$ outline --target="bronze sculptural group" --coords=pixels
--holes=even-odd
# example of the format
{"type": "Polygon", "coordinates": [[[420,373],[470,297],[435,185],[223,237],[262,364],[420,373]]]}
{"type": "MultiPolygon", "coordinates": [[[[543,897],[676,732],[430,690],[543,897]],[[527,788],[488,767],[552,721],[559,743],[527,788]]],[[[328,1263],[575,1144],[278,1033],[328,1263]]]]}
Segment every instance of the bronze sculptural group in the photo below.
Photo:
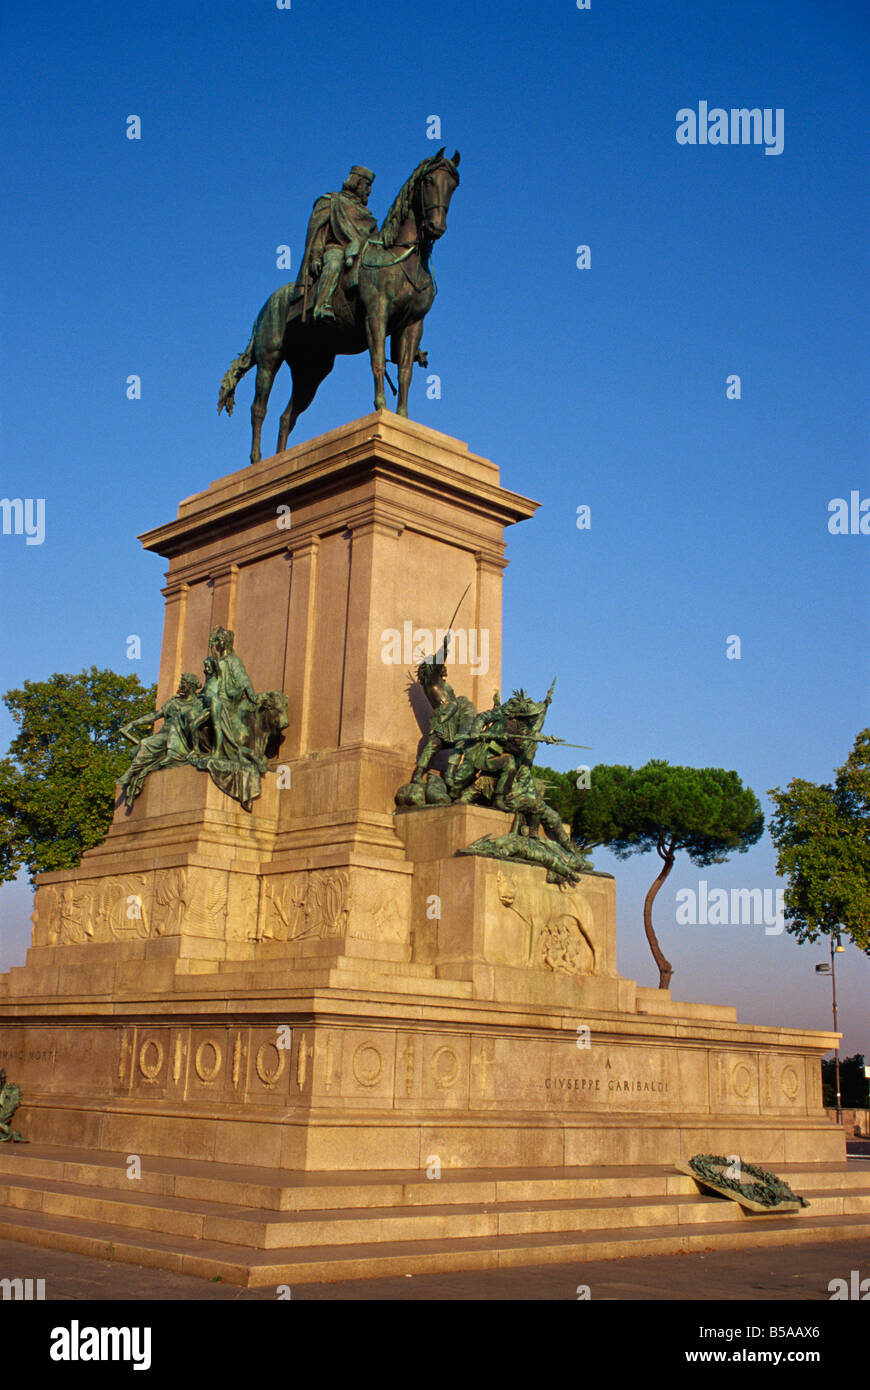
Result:
{"type": "Polygon", "coordinates": [[[11,1124],[12,1117],[21,1104],[21,1092],[19,1087],[14,1083],[7,1081],[5,1069],[0,1068],[0,1142],[28,1142],[19,1131],[15,1130],[11,1124]]]}
{"type": "Polygon", "coordinates": [[[401,811],[440,805],[475,803],[513,813],[513,824],[505,836],[484,837],[460,852],[540,864],[546,868],[550,882],[574,882],[589,865],[569,837],[556,810],[546,802],[544,784],[534,776],[534,755],[538,744],[558,744],[565,741],[542,733],[555,681],[543,701],[537,702],[520,689],[502,704],[496,691],[491,709],[479,713],[469,698],[457,696],[446,678],[449,631],[441,651],[421,662],[415,675],[432,709],[428,732],[420,748],[411,780],[396,792],[396,807],[401,811]]]}
{"type": "Polygon", "coordinates": [[[234,633],[219,626],[211,631],[203,681],[193,673],[182,674],[176,694],[159,709],[129,722],[119,732],[137,748],[131,763],[121,780],[128,812],[142,790],[146,777],[156,770],[188,764],[208,773],[214,783],[249,812],[260,793],[261,779],[266,770],[268,746],[277,740],[288,721],[286,696],[279,692],[255,693],[241,658],[234,651],[234,633]],[[142,739],[132,732],[139,726],[149,726],[162,718],[163,728],[142,739]]]}
{"type": "Polygon", "coordinates": [[[314,202],[299,279],[276,290],[257,315],[248,345],[227,370],[221,382],[217,411],[233,412],[236,384],[256,365],[255,397],[251,408],[252,433],[251,464],[261,459],[261,432],[275,375],[284,361],[289,365],[293,381],[292,396],[280,419],[277,450],[283,450],[300,414],[310,405],[319,386],[332,369],[337,355],[369,352],[375,387],[374,409],[385,408],[386,340],[390,338],[390,360],[398,365],[398,415],[407,416],[408,393],[415,362],[425,367],[427,359],[420,349],[423,321],[435,298],[436,286],[429,266],[433,245],[445,233],[449,202],[459,182],[459,152],[447,159],[442,149],[421,162],[400,189],[379,231],[366,205],[374,174],[363,166],[354,166],[341,191],[325,195],[314,202]]]}

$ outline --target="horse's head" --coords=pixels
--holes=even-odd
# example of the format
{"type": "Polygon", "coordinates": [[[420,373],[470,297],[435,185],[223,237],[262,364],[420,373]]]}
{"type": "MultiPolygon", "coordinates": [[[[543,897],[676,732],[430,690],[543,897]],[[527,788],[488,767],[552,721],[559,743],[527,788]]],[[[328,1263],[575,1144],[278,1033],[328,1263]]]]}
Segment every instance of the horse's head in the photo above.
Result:
{"type": "Polygon", "coordinates": [[[446,228],[447,209],[453,193],[459,182],[458,165],[460,157],[458,150],[452,160],[445,157],[443,149],[421,162],[403,186],[393,203],[381,229],[384,247],[394,246],[401,235],[403,245],[407,239],[422,241],[425,255],[429,255],[426,248],[443,235],[446,228]]]}
{"type": "Polygon", "coordinates": [[[452,195],[459,183],[458,166],[461,154],[457,150],[452,159],[445,158],[443,146],[437,154],[424,162],[420,169],[415,198],[415,211],[419,230],[426,241],[434,241],[440,238],[446,230],[447,212],[452,195]]]}

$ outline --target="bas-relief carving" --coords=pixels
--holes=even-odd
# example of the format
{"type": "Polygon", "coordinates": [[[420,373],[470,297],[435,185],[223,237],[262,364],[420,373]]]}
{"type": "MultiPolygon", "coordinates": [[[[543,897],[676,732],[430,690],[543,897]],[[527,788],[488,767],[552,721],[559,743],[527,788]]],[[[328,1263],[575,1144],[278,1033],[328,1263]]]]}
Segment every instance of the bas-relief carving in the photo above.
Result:
{"type": "Polygon", "coordinates": [[[203,1084],[210,1085],[215,1083],[219,1076],[223,1061],[223,1050],[221,1044],[210,1037],[200,1042],[194,1055],[194,1069],[199,1079],[203,1084]]]}
{"type": "Polygon", "coordinates": [[[242,1064],[245,1054],[242,1032],[237,1032],[235,1038],[233,1046],[232,1075],[232,1084],[234,1089],[238,1089],[242,1074],[242,1064]]]}
{"type": "Polygon", "coordinates": [[[404,1065],[404,1089],[406,1098],[413,1094],[415,1073],[415,1044],[413,1038],[408,1037],[404,1049],[401,1055],[401,1060],[404,1065]]]}
{"type": "Polygon", "coordinates": [[[93,889],[88,885],[79,885],[68,883],[59,891],[57,904],[58,920],[56,940],[57,944],[84,944],[95,938],[95,928],[93,920],[93,889]]]}
{"type": "Polygon", "coordinates": [[[37,889],[34,906],[34,944],[46,945],[85,944],[90,940],[99,939],[94,919],[93,886],[87,883],[67,883],[58,887],[50,886],[37,889]]]}
{"type": "Polygon", "coordinates": [[[135,941],[180,934],[186,929],[201,935],[222,936],[227,904],[226,873],[206,870],[174,868],[147,874],[114,875],[95,880],[70,882],[38,889],[35,911],[35,941],[49,945],[85,945],[90,942],[135,941]]]}
{"type": "Polygon", "coordinates": [[[131,1043],[126,1030],[121,1033],[118,1068],[118,1083],[123,1084],[127,1075],[127,1065],[131,1047],[131,1043]]]}
{"type": "Polygon", "coordinates": [[[123,941],[132,939],[141,940],[160,934],[160,928],[151,922],[149,884],[147,875],[140,874],[101,880],[94,890],[96,920],[101,924],[98,939],[123,941]],[[103,932],[103,924],[108,925],[108,933],[103,932]]]}
{"type": "Polygon", "coordinates": [[[478,1052],[472,1057],[471,1066],[473,1074],[477,1077],[479,1097],[484,1097],[487,1091],[489,1080],[489,1070],[495,1066],[495,1061],[493,1052],[485,1042],[481,1040],[478,1052]]]}
{"type": "Polygon", "coordinates": [[[176,1035],[173,1054],[173,1084],[177,1086],[180,1080],[182,1073],[185,1054],[185,1043],[180,1033],[176,1035]]]}
{"type": "Polygon", "coordinates": [[[150,922],[150,898],[147,875],[113,876],[93,881],[70,882],[40,891],[41,900],[38,909],[40,932],[45,928],[49,945],[83,945],[92,941],[101,942],[145,939],[153,934],[150,922]]]}
{"type": "Polygon", "coordinates": [[[741,1100],[745,1100],[753,1089],[753,1070],[745,1063],[739,1062],[732,1067],[730,1075],[731,1090],[741,1100]]]}
{"type": "Polygon", "coordinates": [[[372,1042],[364,1042],[357,1047],[352,1058],[352,1068],[355,1079],[361,1085],[367,1087],[376,1085],[381,1076],[383,1068],[383,1058],[379,1049],[372,1042]]]}
{"type": "Polygon", "coordinates": [[[564,914],[550,922],[542,929],[539,939],[540,963],[547,969],[572,975],[594,974],[594,954],[578,919],[568,914],[564,914]]]}
{"type": "Polygon", "coordinates": [[[187,913],[190,892],[185,871],[177,868],[164,871],[156,876],[154,891],[154,904],[155,918],[159,925],[156,934],[173,936],[179,935],[187,913]]]}
{"type": "Polygon", "coordinates": [[[258,917],[260,886],[259,878],[251,874],[232,874],[228,887],[226,931],[227,940],[251,942],[258,940],[258,917]]]}
{"type": "MultiPolygon", "coordinates": [[[[231,1029],[197,1040],[187,1028],[176,1033],[121,1030],[117,1074],[122,1087],[161,1086],[171,1077],[172,1087],[188,1090],[184,1061],[189,1052],[192,1072],[205,1087],[217,1084],[227,1069],[239,1101],[247,1100],[259,1085],[272,1092],[288,1077],[296,1090],[303,1091],[308,1084],[315,1047],[308,1031],[296,1035],[294,1066],[290,1077],[290,1051],[248,1029],[231,1029]],[[251,1053],[252,1075],[245,1080],[244,1058],[251,1053]]],[[[493,1099],[495,1092],[495,1059],[492,1041],[471,1038],[470,1060],[460,1048],[436,1039],[431,1052],[425,1036],[406,1036],[399,1050],[394,1086],[396,1099],[413,1096],[419,1084],[453,1096],[466,1082],[470,1063],[470,1097],[493,1099]]],[[[547,1103],[577,1101],[668,1103],[672,1084],[660,1075],[639,1079],[630,1057],[608,1053],[601,1078],[591,1081],[586,1073],[545,1075],[544,1092],[547,1103]]],[[[379,1089],[385,1081],[387,1061],[381,1040],[365,1036],[350,1045],[348,1087],[343,1086],[338,1060],[342,1050],[341,1037],[327,1031],[318,1046],[324,1090],[345,1095],[379,1089]]],[[[743,1058],[733,1053],[716,1056],[714,1070],[723,1089],[718,1099],[745,1104],[755,1087],[754,1053],[743,1058]]],[[[801,1094],[801,1075],[791,1059],[770,1058],[776,1089],[791,1103],[801,1094]]]]}
{"type": "Polygon", "coordinates": [[[223,937],[227,906],[227,887],[226,874],[205,869],[176,868],[154,872],[154,936],[179,936],[184,929],[200,935],[223,937]]]}
{"type": "Polygon", "coordinates": [[[385,877],[377,874],[364,872],[355,874],[353,882],[353,909],[350,927],[351,936],[360,939],[396,942],[406,942],[408,933],[407,920],[411,910],[403,912],[402,908],[406,900],[404,895],[408,890],[406,884],[396,876],[385,877]]]}
{"type": "Polygon", "coordinates": [[[743,1103],[751,1102],[755,1094],[763,1110],[782,1108],[784,1102],[791,1104],[799,1100],[802,1089],[801,1075],[796,1065],[787,1058],[775,1055],[763,1057],[759,1076],[759,1059],[754,1053],[745,1057],[725,1056],[716,1056],[714,1073],[716,1097],[719,1102],[736,1101],[743,1103]]]}
{"type": "Polygon", "coordinates": [[[254,874],[235,875],[200,867],[177,867],[146,874],[111,876],[98,880],[78,881],[38,889],[34,910],[34,942],[43,945],[84,945],[90,942],[124,941],[177,936],[187,931],[197,935],[253,941],[287,941],[336,938],[351,934],[359,938],[383,941],[404,941],[407,932],[401,894],[393,878],[386,884],[377,873],[360,873],[352,879],[346,870],[321,870],[264,879],[262,883],[254,874]]]}
{"type": "Polygon", "coordinates": [[[325,1091],[329,1092],[336,1080],[340,1081],[340,1074],[336,1075],[335,1056],[335,1046],[332,1033],[328,1032],[325,1037],[324,1050],[324,1063],[323,1082],[325,1091]]]}
{"type": "Polygon", "coordinates": [[[308,1070],[308,1061],[313,1057],[314,1051],[313,1045],[308,1045],[307,1034],[303,1032],[297,1046],[296,1077],[297,1088],[300,1092],[304,1089],[308,1070]]]}
{"type": "Polygon", "coordinates": [[[438,1088],[444,1090],[452,1088],[459,1079],[461,1068],[460,1060],[456,1050],[446,1045],[442,1045],[434,1051],[430,1060],[430,1070],[432,1079],[438,1088]]]}
{"type": "Polygon", "coordinates": [[[156,1083],[162,1068],[164,1060],[164,1050],[163,1043],[160,1039],[153,1037],[146,1037],[141,1043],[138,1050],[138,1070],[147,1083],[152,1084],[156,1083]]]}
{"type": "Polygon", "coordinates": [[[762,1112],[784,1108],[784,1102],[793,1103],[801,1095],[801,1081],[797,1068],[788,1057],[748,1052],[742,1055],[731,1052],[715,1054],[715,1062],[711,1052],[713,1100],[715,1104],[757,1105],[762,1112]]]}
{"type": "Polygon", "coordinates": [[[378,875],[361,873],[352,878],[347,870],[312,870],[302,873],[264,878],[257,940],[290,941],[338,938],[350,934],[358,938],[385,941],[404,940],[406,929],[394,882],[384,883],[378,875]]]}
{"type": "MultiPolygon", "coordinates": [[[[173,1089],[186,1095],[193,1080],[206,1087],[222,1086],[225,1074],[239,1100],[246,1100],[257,1087],[246,1073],[247,1056],[251,1055],[255,1077],[268,1090],[273,1090],[288,1071],[289,1051],[270,1038],[262,1039],[261,1030],[242,1028],[220,1030],[203,1037],[200,1029],[186,1025],[173,1033],[122,1029],[120,1033],[117,1072],[118,1084],[127,1090],[170,1082],[173,1089]],[[190,1057],[190,1075],[185,1064],[190,1057]]],[[[296,1056],[296,1081],[300,1091],[304,1087],[313,1050],[305,1033],[300,1035],[296,1056]]]]}
{"type": "Polygon", "coordinates": [[[347,873],[340,871],[307,871],[300,874],[265,878],[263,886],[258,940],[288,941],[336,937],[345,934],[350,908],[350,900],[347,873]]]}
{"type": "Polygon", "coordinates": [[[591,975],[597,973],[596,951],[579,914],[587,915],[585,905],[580,905],[569,884],[522,883],[515,877],[499,869],[497,880],[498,897],[505,911],[519,918],[527,928],[523,958],[511,962],[573,975],[591,975]]]}
{"type": "Polygon", "coordinates": [[[754,1052],[744,1052],[710,1051],[709,1057],[712,1070],[712,1096],[714,1105],[754,1105],[761,1110],[769,1103],[766,1098],[766,1083],[763,1066],[759,1066],[759,1056],[754,1052]]]}
{"type": "Polygon", "coordinates": [[[255,1070],[261,1082],[268,1088],[275,1086],[283,1074],[287,1058],[287,1050],[279,1047],[277,1043],[270,1040],[265,1040],[260,1043],[255,1056],[255,1070]]]}
{"type": "Polygon", "coordinates": [[[815,1087],[811,1079],[807,1088],[804,1061],[796,1062],[790,1058],[774,1055],[763,1059],[764,1087],[764,1103],[766,1108],[783,1108],[784,1103],[790,1107],[794,1104],[803,1102],[811,1105],[816,1103],[815,1087]]]}

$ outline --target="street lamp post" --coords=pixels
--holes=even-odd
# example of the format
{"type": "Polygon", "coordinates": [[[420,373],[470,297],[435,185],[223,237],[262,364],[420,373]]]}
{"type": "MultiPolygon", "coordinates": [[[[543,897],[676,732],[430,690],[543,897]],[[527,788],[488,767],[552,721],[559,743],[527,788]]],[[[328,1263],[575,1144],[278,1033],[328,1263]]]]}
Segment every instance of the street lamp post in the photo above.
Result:
{"type": "MultiPolygon", "coordinates": [[[[831,965],[824,963],[815,966],[816,973],[823,974],[830,973],[832,982],[833,1031],[838,1034],[838,1012],[836,988],[835,953],[844,953],[845,949],[841,944],[838,936],[835,940],[832,934],[831,941],[831,965]]],[[[836,1117],[838,1125],[842,1121],[841,1082],[840,1073],[839,1040],[835,1046],[836,1117]]]]}
{"type": "MultiPolygon", "coordinates": [[[[833,1024],[834,1032],[839,1033],[836,985],[835,960],[835,951],[844,951],[837,938],[836,947],[833,936],[831,942],[831,967],[832,989],[833,1024]]],[[[839,1039],[835,1047],[836,1108],[837,1124],[842,1123],[841,1083],[840,1072],[839,1039]]]]}

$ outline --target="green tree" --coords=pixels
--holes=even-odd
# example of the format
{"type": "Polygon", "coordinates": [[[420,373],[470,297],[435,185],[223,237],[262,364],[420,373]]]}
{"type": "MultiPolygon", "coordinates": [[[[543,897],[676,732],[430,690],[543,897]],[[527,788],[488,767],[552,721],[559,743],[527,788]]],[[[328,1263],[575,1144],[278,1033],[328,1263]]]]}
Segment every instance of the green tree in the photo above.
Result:
{"type": "Polygon", "coordinates": [[[566,820],[570,816],[572,836],[586,852],[598,846],[608,846],[620,859],[655,849],[662,862],[662,869],[646,894],[643,916],[645,932],[659,972],[659,988],[668,988],[674,969],[662,952],[653,927],[652,912],[655,898],[672,869],[677,853],[683,850],[698,867],[726,861],[733,852],[745,852],[763,834],[764,820],[756,794],[744,786],[736,772],[719,769],[672,766],[663,760],[653,760],[637,770],[630,767],[599,765],[591,769],[589,788],[577,788],[574,774],[560,774],[540,769],[552,786],[548,796],[566,820]]]}
{"type": "MultiPolygon", "coordinates": [[[[864,1072],[865,1058],[862,1053],[854,1056],[840,1059],[841,1105],[846,1108],[863,1109],[868,1108],[868,1081],[864,1072]]],[[[823,1101],[825,1106],[832,1108],[836,1105],[836,1065],[834,1058],[822,1061],[823,1101]]]]}
{"type": "Polygon", "coordinates": [[[0,760],[0,881],[12,879],[25,866],[32,878],[40,872],[76,867],[83,853],[104,840],[112,820],[117,781],[130,759],[130,745],[118,734],[122,724],[154,707],[156,688],[143,686],[136,675],[124,676],[94,667],[77,675],[55,673],[44,681],[25,682],[23,689],[8,691],[2,698],[19,728],[6,757],[0,760]]]}
{"type": "Polygon", "coordinates": [[[770,823],[770,834],[778,853],[777,870],[789,882],[785,891],[786,929],[800,941],[814,941],[820,936],[849,937],[862,950],[870,955],[870,728],[858,734],[852,751],[843,766],[837,770],[834,783],[820,785],[794,778],[783,791],[777,787],[769,792],[776,809],[770,823]]]}

